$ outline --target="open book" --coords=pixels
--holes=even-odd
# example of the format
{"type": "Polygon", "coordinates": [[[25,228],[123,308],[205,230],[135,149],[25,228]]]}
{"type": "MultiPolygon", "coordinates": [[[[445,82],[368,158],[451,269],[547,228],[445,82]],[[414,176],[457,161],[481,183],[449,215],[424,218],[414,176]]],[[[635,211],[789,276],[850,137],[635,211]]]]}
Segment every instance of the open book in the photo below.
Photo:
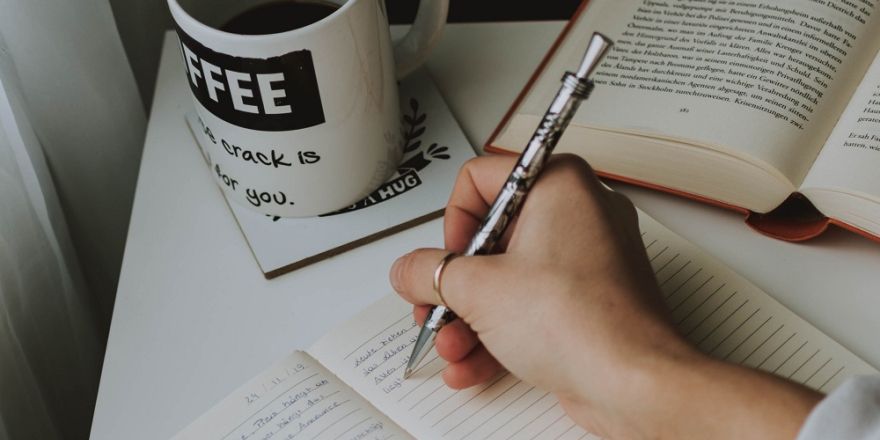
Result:
{"type": "Polygon", "coordinates": [[[486,147],[490,151],[519,152],[524,147],[559,87],[562,73],[575,68],[593,31],[601,31],[617,43],[593,77],[597,86],[589,102],[583,106],[557,148],[582,155],[605,176],[677,193],[750,213],[749,223],[777,238],[795,240],[811,238],[823,232],[830,222],[875,238],[880,237],[880,36],[880,11],[877,0],[813,2],[798,0],[679,1],[585,0],[486,147]]]}
{"type": "MultiPolygon", "coordinates": [[[[506,373],[481,386],[461,391],[447,389],[440,376],[445,364],[435,353],[429,354],[412,377],[404,382],[402,374],[419,329],[412,319],[412,307],[391,294],[330,333],[304,352],[295,352],[238,389],[176,436],[177,440],[200,439],[304,439],[349,440],[426,439],[570,439],[593,438],[565,416],[555,397],[506,373]]],[[[639,220],[648,254],[677,326],[700,349],[719,358],[762,369],[822,391],[830,391],[848,377],[858,374],[877,374],[876,370],[792,313],[762,291],[643,214],[639,220]]]]}

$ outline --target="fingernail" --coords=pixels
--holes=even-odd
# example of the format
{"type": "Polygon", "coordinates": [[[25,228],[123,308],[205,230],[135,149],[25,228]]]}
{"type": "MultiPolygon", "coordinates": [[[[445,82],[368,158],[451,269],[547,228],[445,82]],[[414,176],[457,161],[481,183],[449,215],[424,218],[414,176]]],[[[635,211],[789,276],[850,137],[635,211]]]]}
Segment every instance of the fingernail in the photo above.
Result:
{"type": "Polygon", "coordinates": [[[404,265],[404,261],[410,254],[405,254],[397,259],[393,264],[390,273],[390,281],[392,286],[394,290],[400,292],[400,285],[401,275],[404,265]]]}

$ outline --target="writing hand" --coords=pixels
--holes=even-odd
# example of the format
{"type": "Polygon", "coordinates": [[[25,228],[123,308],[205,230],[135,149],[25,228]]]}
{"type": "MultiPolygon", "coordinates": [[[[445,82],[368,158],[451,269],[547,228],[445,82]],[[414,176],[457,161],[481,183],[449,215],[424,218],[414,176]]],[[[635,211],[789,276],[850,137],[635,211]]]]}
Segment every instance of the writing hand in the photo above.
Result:
{"type": "MultiPolygon", "coordinates": [[[[558,155],[551,160],[500,245],[500,254],[457,258],[449,262],[443,277],[443,296],[460,319],[444,327],[436,338],[436,350],[449,364],[442,377],[451,388],[465,388],[485,382],[505,368],[523,380],[555,394],[574,421],[598,435],[614,438],[723,438],[734,433],[742,438],[792,438],[819,395],[771,376],[715,361],[693,349],[675,330],[669,319],[640,237],[635,209],[625,197],[604,188],[584,161],[574,156],[558,155]],[[741,418],[719,418],[718,411],[743,402],[748,410],[736,407],[741,418]],[[767,390],[775,390],[774,399],[764,396],[767,390]],[[702,413],[706,418],[692,421],[702,413]]],[[[493,156],[472,160],[462,169],[445,212],[445,246],[450,251],[463,252],[514,164],[514,158],[493,156]]],[[[391,271],[392,286],[415,306],[416,320],[421,323],[434,300],[432,273],[447,250],[420,249],[398,259],[391,271]]]]}

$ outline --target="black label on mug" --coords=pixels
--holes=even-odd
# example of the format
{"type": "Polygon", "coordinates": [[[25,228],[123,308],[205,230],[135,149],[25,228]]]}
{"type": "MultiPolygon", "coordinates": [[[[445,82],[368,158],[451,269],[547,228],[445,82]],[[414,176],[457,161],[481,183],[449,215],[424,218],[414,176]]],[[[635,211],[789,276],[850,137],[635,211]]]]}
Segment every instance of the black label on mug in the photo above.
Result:
{"type": "Polygon", "coordinates": [[[264,131],[285,131],[305,128],[325,123],[325,118],[321,101],[311,51],[299,50],[277,57],[263,59],[236,57],[214,51],[200,44],[178,28],[187,80],[194,95],[203,106],[216,116],[229,123],[249,129],[264,131]]]}

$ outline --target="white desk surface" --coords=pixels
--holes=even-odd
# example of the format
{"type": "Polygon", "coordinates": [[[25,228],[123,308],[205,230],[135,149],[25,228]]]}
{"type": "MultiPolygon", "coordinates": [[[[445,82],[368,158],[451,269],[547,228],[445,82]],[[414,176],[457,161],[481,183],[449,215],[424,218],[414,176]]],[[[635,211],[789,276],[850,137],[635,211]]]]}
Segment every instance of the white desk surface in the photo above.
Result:
{"type": "MultiPolygon", "coordinates": [[[[334,325],[390,291],[386,273],[394,259],[412,248],[442,244],[439,220],[270,281],[264,279],[186,129],[183,114],[192,105],[176,46],[165,44],[145,147],[92,430],[92,439],[167,439],[249,378],[293,350],[306,347],[334,325]]],[[[880,246],[854,235],[836,230],[804,246],[774,241],[750,230],[739,215],[686,200],[630,186],[614,184],[647,213],[710,252],[873,365],[880,366],[880,319],[880,246]]],[[[562,22],[449,25],[428,66],[473,145],[483,144],[562,27],[562,22]]]]}

